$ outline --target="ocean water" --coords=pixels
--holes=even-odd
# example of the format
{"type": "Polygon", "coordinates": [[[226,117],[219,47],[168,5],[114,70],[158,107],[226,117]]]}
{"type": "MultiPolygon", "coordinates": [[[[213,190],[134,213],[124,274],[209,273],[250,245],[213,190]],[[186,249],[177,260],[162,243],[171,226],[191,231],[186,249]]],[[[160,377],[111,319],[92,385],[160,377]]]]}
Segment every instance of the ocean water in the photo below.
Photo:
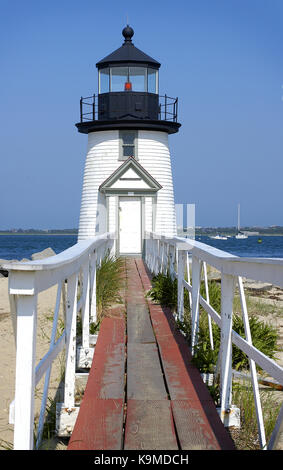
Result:
{"type": "MultiPolygon", "coordinates": [[[[74,245],[77,241],[77,235],[0,235],[0,259],[14,259],[21,260],[24,258],[30,259],[32,254],[44,250],[50,246],[57,254],[74,245]]],[[[258,243],[258,236],[251,236],[243,240],[232,237],[225,240],[214,240],[207,236],[196,237],[197,240],[237,256],[250,257],[254,257],[283,258],[283,236],[261,236],[262,243],[258,243]]]]}
{"type": "Polygon", "coordinates": [[[283,258],[283,236],[250,236],[246,239],[236,239],[235,237],[231,237],[226,240],[218,240],[212,239],[207,236],[200,236],[195,239],[204,243],[237,256],[248,257],[283,258]],[[259,238],[263,241],[260,243],[258,242],[259,238]]]}
{"type": "Polygon", "coordinates": [[[53,249],[57,254],[77,243],[77,235],[28,235],[22,234],[20,235],[0,235],[0,259],[14,260],[31,259],[31,255],[34,253],[39,252],[49,247],[53,249]]]}

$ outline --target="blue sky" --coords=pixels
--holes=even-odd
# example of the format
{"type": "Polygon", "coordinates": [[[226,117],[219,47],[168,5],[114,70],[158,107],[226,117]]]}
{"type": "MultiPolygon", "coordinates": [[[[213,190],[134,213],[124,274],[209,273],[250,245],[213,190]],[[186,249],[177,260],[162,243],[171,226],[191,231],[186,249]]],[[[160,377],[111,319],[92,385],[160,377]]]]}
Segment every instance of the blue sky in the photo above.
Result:
{"type": "Polygon", "coordinates": [[[282,193],[283,159],[283,60],[283,2],[279,0],[210,0],[119,2],[110,0],[106,2],[62,0],[36,1],[2,0],[0,26],[1,68],[0,85],[1,111],[0,115],[1,163],[0,229],[16,227],[27,228],[68,228],[78,226],[83,173],[87,142],[87,136],[78,133],[75,124],[79,119],[79,98],[98,92],[96,62],[120,46],[123,40],[121,33],[127,18],[135,31],[133,42],[139,48],[161,62],[160,79],[160,93],[179,97],[179,120],[182,124],[180,132],[170,137],[176,203],[196,204],[196,224],[203,226],[229,226],[237,224],[237,204],[241,203],[241,225],[283,225],[282,193]]]}

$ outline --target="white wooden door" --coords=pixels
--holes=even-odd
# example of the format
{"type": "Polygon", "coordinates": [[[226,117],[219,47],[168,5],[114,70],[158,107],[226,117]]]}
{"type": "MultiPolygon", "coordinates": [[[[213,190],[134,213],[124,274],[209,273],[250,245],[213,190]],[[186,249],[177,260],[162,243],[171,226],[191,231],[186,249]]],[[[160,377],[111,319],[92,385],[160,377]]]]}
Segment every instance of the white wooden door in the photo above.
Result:
{"type": "Polygon", "coordinates": [[[141,198],[137,197],[119,197],[119,250],[120,254],[141,253],[141,198]]]}

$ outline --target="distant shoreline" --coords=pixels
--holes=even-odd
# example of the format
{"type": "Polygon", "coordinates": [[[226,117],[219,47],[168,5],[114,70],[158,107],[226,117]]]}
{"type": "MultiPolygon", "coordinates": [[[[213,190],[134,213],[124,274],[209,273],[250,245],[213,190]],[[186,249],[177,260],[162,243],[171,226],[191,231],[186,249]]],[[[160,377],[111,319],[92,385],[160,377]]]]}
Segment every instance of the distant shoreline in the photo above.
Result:
{"type": "MultiPolygon", "coordinates": [[[[67,233],[62,232],[50,233],[42,233],[26,232],[22,233],[16,232],[0,232],[0,236],[22,236],[26,235],[31,236],[78,236],[78,233],[74,232],[73,233],[65,232],[67,233]]],[[[203,236],[210,237],[220,233],[227,236],[227,235],[233,237],[236,235],[234,234],[230,234],[223,232],[220,230],[216,232],[206,233],[196,233],[195,236],[203,236]]],[[[256,235],[248,235],[248,237],[259,237],[257,238],[268,236],[278,236],[282,237],[283,233],[260,233],[256,235]]],[[[182,232],[182,235],[186,235],[186,232],[182,232]]],[[[180,236],[179,234],[176,236],[180,236]]]]}
{"type": "MultiPolygon", "coordinates": [[[[219,234],[234,238],[236,234],[231,234],[223,232],[220,231],[213,233],[212,232],[208,234],[209,233],[195,233],[195,236],[199,237],[200,236],[205,236],[209,238],[212,236],[219,234]]],[[[277,236],[283,236],[283,233],[263,233],[265,234],[260,233],[256,235],[248,235],[248,238],[255,237],[259,238],[268,236],[272,237],[277,236]]],[[[186,232],[182,232],[183,235],[186,235],[186,232]]]]}
{"type": "Polygon", "coordinates": [[[78,235],[78,233],[56,233],[40,233],[26,232],[22,233],[14,232],[0,232],[0,236],[3,235],[8,236],[6,235],[17,236],[27,235],[38,236],[57,236],[59,235],[66,236],[72,235],[70,236],[78,235]]]}

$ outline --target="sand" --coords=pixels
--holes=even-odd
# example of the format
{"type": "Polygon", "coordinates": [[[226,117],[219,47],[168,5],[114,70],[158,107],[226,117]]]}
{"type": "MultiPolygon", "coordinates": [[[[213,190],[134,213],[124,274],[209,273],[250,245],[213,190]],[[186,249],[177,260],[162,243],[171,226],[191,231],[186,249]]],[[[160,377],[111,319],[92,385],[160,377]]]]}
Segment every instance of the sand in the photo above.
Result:
{"type": "MultiPolygon", "coordinates": [[[[9,425],[9,406],[14,398],[15,382],[15,344],[12,324],[10,316],[10,308],[8,294],[8,278],[0,277],[0,449],[12,448],[13,444],[13,425],[9,425]]],[[[48,350],[49,344],[49,339],[51,335],[52,321],[50,321],[56,300],[57,287],[52,287],[38,296],[38,328],[36,352],[37,362],[41,359],[48,350]]],[[[258,283],[253,286],[251,282],[249,286],[251,289],[250,293],[263,302],[270,303],[278,307],[278,315],[271,314],[267,315],[261,312],[261,319],[266,322],[270,322],[276,326],[279,332],[281,348],[283,344],[283,294],[282,290],[276,288],[260,290],[258,283]]],[[[49,393],[49,397],[54,397],[59,387],[63,361],[62,355],[55,361],[52,371],[49,393]]],[[[43,386],[43,379],[38,385],[36,391],[36,413],[38,414],[40,403],[40,397],[43,386]]],[[[55,439],[51,445],[49,442],[49,448],[66,449],[66,443],[55,439]]],[[[277,356],[279,365],[283,366],[283,353],[281,350],[277,356]]],[[[283,400],[283,392],[274,392],[278,395],[279,401],[283,400]]],[[[62,316],[62,305],[60,310],[62,316]]]]}

